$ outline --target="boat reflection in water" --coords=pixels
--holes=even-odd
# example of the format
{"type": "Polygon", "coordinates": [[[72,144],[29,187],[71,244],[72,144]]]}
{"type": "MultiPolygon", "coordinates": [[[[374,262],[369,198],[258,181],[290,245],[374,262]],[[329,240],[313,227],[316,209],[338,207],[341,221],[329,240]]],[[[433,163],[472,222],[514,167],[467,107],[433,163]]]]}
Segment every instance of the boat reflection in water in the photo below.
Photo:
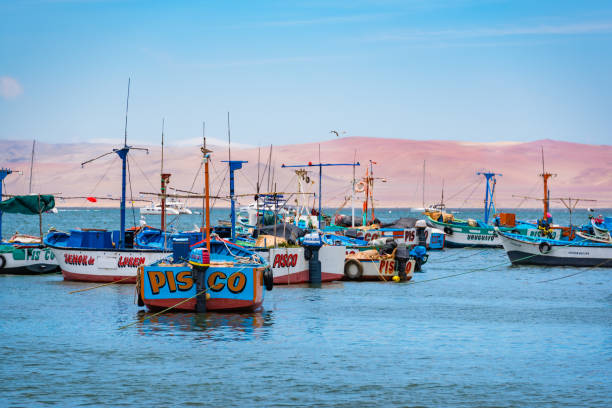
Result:
{"type": "Polygon", "coordinates": [[[232,341],[250,340],[255,338],[260,339],[266,336],[274,322],[272,311],[263,311],[247,313],[166,313],[154,315],[140,311],[137,319],[143,320],[138,325],[138,332],[142,335],[161,335],[166,336],[170,335],[183,336],[194,335],[194,338],[201,340],[232,341]]]}

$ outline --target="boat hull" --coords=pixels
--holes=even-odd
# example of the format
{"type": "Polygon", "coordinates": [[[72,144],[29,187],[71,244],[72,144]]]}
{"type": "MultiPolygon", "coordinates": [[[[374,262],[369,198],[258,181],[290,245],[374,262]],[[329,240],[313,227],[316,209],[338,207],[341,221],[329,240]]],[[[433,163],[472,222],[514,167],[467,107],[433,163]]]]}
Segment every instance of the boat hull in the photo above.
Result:
{"type": "MultiPolygon", "coordinates": [[[[351,258],[347,258],[347,262],[345,264],[345,274],[344,279],[347,280],[374,281],[391,281],[393,277],[398,275],[396,271],[396,262],[394,259],[368,260],[351,258]],[[350,268],[349,263],[350,260],[359,262],[361,270],[361,275],[357,278],[350,278],[346,268],[350,268]]],[[[415,266],[415,261],[411,259],[407,261],[405,272],[406,272],[406,281],[410,281],[413,277],[415,266]]]]}
{"type": "MultiPolygon", "coordinates": [[[[273,272],[274,280],[274,284],[296,284],[309,282],[309,262],[305,256],[305,248],[301,247],[293,248],[273,248],[258,250],[255,251],[258,255],[267,260],[273,272]]],[[[321,278],[322,282],[328,282],[340,280],[344,277],[343,269],[346,250],[344,246],[324,246],[319,249],[319,259],[321,263],[321,278]]]]}
{"type": "Polygon", "coordinates": [[[171,252],[165,251],[130,249],[122,250],[102,250],[53,247],[51,249],[56,258],[65,280],[70,281],[98,282],[102,283],[107,282],[136,283],[138,266],[150,264],[167,256],[171,252]]]}
{"type": "Polygon", "coordinates": [[[600,245],[596,246],[578,245],[573,245],[568,242],[561,241],[561,244],[550,244],[550,250],[545,253],[540,249],[541,242],[533,241],[528,241],[506,234],[500,233],[500,238],[504,248],[511,262],[518,265],[525,264],[555,266],[569,266],[586,267],[591,266],[608,267],[612,267],[612,245],[600,245]]]}
{"type": "Polygon", "coordinates": [[[0,273],[5,274],[28,275],[34,275],[57,272],[59,269],[55,256],[49,248],[34,246],[25,246],[23,247],[10,247],[10,250],[0,253],[0,273]]]}
{"type": "MultiPolygon", "coordinates": [[[[258,309],[262,305],[264,297],[263,276],[264,267],[244,266],[221,267],[211,266],[205,272],[205,285],[207,297],[206,304],[206,311],[230,311],[253,310],[258,309]]],[[[143,268],[138,284],[138,292],[145,306],[151,310],[158,310],[171,308],[175,311],[196,312],[196,285],[193,279],[191,267],[187,265],[175,266],[150,265],[143,268]]]]}

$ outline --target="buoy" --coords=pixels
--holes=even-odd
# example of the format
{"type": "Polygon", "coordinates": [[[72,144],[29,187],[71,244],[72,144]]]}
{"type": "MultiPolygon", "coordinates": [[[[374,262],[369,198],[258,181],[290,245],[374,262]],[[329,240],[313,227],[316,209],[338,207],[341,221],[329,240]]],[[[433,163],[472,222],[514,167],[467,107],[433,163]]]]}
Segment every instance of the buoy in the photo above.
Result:
{"type": "Polygon", "coordinates": [[[206,293],[206,300],[209,300],[211,297],[209,293],[206,293]]]}
{"type": "Polygon", "coordinates": [[[396,275],[397,276],[393,276],[392,280],[395,282],[399,282],[400,281],[400,277],[396,275]]]}

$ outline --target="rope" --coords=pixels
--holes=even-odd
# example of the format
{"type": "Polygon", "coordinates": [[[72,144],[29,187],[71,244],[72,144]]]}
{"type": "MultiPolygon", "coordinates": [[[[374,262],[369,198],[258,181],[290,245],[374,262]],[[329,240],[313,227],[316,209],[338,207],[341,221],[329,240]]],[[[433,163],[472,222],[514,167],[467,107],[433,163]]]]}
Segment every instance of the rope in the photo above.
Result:
{"type": "Polygon", "coordinates": [[[460,207],[460,208],[464,208],[467,202],[471,197],[479,186],[483,183],[484,180],[482,179],[480,179],[480,181],[474,188],[469,195],[463,202],[460,207]]]}
{"type": "Polygon", "coordinates": [[[131,179],[130,162],[129,158],[127,158],[127,164],[128,178],[130,193],[130,200],[133,218],[133,224],[134,228],[136,226],[135,213],[134,203],[132,187],[131,179]]]}
{"type": "Polygon", "coordinates": [[[474,253],[469,254],[466,256],[464,256],[456,258],[454,256],[450,255],[443,258],[440,258],[440,260],[436,260],[435,264],[448,262],[452,260],[458,260],[468,258],[485,252],[490,250],[492,248],[486,248],[482,250],[474,253]]]}
{"type": "MultiPolygon", "coordinates": [[[[421,281],[409,281],[408,283],[412,284],[423,283],[444,279],[458,276],[487,270],[496,267],[506,265],[508,264],[505,262],[498,264],[494,265],[476,269],[469,271],[459,273],[430,279],[421,281]]],[[[541,254],[533,254],[516,260],[511,264],[521,261],[535,257],[541,254]]],[[[557,245],[560,247],[573,245],[574,241],[570,241],[566,244],[562,245],[557,245]]],[[[582,273],[583,272],[579,272],[575,274],[582,273]]],[[[573,276],[569,275],[565,277],[573,276]]],[[[609,260],[605,261],[608,262],[609,260]]]]}
{"type": "Polygon", "coordinates": [[[146,175],[139,165],[137,161],[132,157],[133,162],[135,163],[138,169],[149,184],[151,187],[154,192],[156,188],[153,185],[150,180],[146,175]]]}
{"type": "Polygon", "coordinates": [[[171,306],[161,311],[145,317],[142,319],[120,327],[119,328],[118,330],[122,330],[126,328],[130,327],[138,323],[141,323],[168,311],[198,296],[206,292],[211,288],[207,288],[202,291],[171,306]]]}
{"type": "Polygon", "coordinates": [[[91,191],[89,195],[91,196],[97,188],[101,182],[106,176],[117,158],[117,155],[114,159],[109,162],[109,165],[106,170],[102,176],[98,181],[91,191]]]}
{"type": "Polygon", "coordinates": [[[598,268],[611,261],[612,261],[612,259],[608,259],[593,267],[589,268],[585,270],[582,270],[572,274],[563,276],[562,277],[554,278],[546,280],[535,282],[538,283],[544,283],[563,279],[583,273],[598,268]]]}
{"type": "Polygon", "coordinates": [[[69,292],[69,294],[72,294],[91,290],[102,287],[107,286],[114,284],[119,283],[126,280],[134,278],[135,277],[131,276],[119,280],[102,284],[87,288],[73,291],[69,292]]]}
{"type": "Polygon", "coordinates": [[[480,182],[481,181],[480,179],[476,179],[465,187],[458,191],[458,192],[447,198],[448,201],[452,200],[454,198],[465,191],[466,190],[471,187],[475,184],[480,182]]]}

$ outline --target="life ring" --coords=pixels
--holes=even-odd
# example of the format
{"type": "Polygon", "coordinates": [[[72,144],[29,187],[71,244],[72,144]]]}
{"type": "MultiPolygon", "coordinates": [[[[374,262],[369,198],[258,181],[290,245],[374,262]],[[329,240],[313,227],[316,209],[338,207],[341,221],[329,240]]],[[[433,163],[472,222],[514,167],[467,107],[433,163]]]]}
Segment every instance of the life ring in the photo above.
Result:
{"type": "Polygon", "coordinates": [[[361,278],[363,274],[363,265],[358,260],[354,259],[350,259],[345,262],[344,269],[344,274],[347,279],[352,280],[356,280],[361,278]]]}
{"type": "Polygon", "coordinates": [[[304,247],[304,256],[307,261],[309,261],[312,257],[312,252],[311,248],[307,247],[304,247]]]}
{"type": "Polygon", "coordinates": [[[263,280],[266,290],[270,291],[272,290],[274,285],[273,280],[273,273],[270,267],[267,267],[263,272],[263,280]]]}
{"type": "Polygon", "coordinates": [[[355,192],[360,193],[365,191],[366,183],[363,181],[361,181],[355,185],[355,192]]]}
{"type": "Polygon", "coordinates": [[[445,233],[445,234],[449,235],[453,235],[453,229],[451,227],[447,226],[445,226],[443,230],[445,233]]]}
{"type": "Polygon", "coordinates": [[[0,255],[0,269],[3,269],[5,267],[6,263],[6,259],[5,259],[4,255],[0,255]]]}
{"type": "Polygon", "coordinates": [[[550,252],[552,248],[552,246],[547,242],[541,242],[539,245],[539,250],[542,254],[546,254],[550,252]]]}

